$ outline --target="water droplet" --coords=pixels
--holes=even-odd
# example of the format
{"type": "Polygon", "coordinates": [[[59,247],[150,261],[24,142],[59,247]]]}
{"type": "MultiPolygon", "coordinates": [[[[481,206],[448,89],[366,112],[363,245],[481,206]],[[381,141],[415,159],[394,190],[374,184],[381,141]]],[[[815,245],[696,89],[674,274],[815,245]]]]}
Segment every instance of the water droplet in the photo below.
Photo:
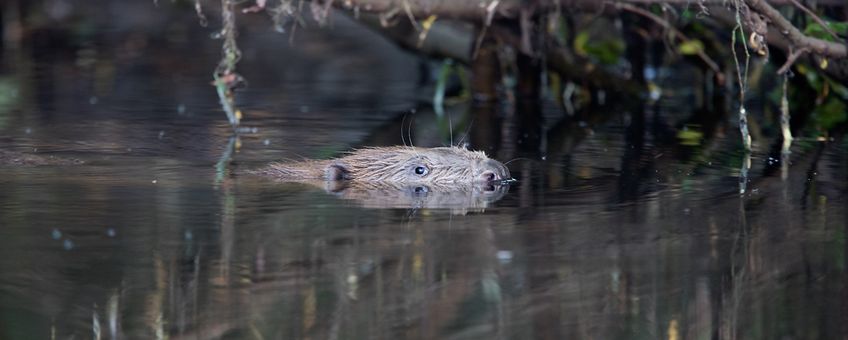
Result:
{"type": "Polygon", "coordinates": [[[66,250],[70,250],[74,248],[74,244],[72,240],[66,239],[63,243],[63,248],[66,250]]]}
{"type": "Polygon", "coordinates": [[[303,105],[300,108],[300,112],[302,113],[306,113],[310,111],[309,106],[303,105]]]}
{"type": "Polygon", "coordinates": [[[165,132],[164,131],[160,131],[158,135],[158,139],[160,140],[163,139],[163,138],[165,134],[165,132]]]}
{"type": "Polygon", "coordinates": [[[57,229],[53,229],[52,234],[51,232],[51,237],[55,240],[61,239],[62,233],[61,231],[57,229]]]}
{"type": "Polygon", "coordinates": [[[98,98],[95,96],[93,96],[89,98],[89,103],[92,105],[94,105],[98,103],[98,98]]]}
{"type": "Polygon", "coordinates": [[[106,232],[107,236],[111,237],[115,237],[116,235],[116,230],[113,228],[108,228],[106,232]]]}
{"type": "Polygon", "coordinates": [[[32,133],[32,129],[28,127],[26,127],[24,132],[26,133],[24,134],[30,134],[32,133]]]}
{"type": "Polygon", "coordinates": [[[156,181],[155,179],[151,181],[152,184],[156,184],[157,183],[157,179],[156,181]]]}
{"type": "Polygon", "coordinates": [[[186,110],[186,106],[182,104],[179,104],[177,107],[177,113],[181,115],[185,113],[186,110]]]}
{"type": "Polygon", "coordinates": [[[270,141],[269,139],[265,139],[263,142],[264,145],[266,146],[270,145],[270,141]]]}

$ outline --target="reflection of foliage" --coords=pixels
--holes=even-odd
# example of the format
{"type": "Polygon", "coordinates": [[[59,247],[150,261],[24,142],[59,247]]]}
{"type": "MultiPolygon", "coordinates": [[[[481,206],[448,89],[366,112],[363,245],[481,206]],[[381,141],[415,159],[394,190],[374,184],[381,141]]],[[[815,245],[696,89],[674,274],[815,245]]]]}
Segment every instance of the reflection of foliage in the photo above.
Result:
{"type": "Polygon", "coordinates": [[[701,141],[704,135],[704,133],[699,130],[700,127],[696,125],[687,125],[684,129],[678,130],[677,137],[680,141],[680,145],[691,146],[696,146],[701,144],[701,141]]]}
{"type": "Polygon", "coordinates": [[[10,108],[14,107],[18,97],[17,95],[18,91],[16,82],[12,78],[0,77],[0,129],[6,126],[7,114],[10,108]]]}
{"type": "Polygon", "coordinates": [[[589,56],[597,59],[600,63],[607,64],[615,64],[622,55],[625,49],[624,42],[620,39],[616,38],[594,39],[591,37],[589,32],[584,31],[577,34],[574,40],[574,48],[577,53],[583,56],[589,56]]]}

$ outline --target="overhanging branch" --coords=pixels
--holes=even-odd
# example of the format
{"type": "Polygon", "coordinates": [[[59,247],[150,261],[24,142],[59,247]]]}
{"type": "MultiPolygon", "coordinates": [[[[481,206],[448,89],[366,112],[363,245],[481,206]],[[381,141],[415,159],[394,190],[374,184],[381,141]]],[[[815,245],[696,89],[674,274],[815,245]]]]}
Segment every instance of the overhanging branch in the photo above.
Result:
{"type": "Polygon", "coordinates": [[[771,24],[777,28],[790,42],[794,50],[798,50],[807,49],[814,53],[824,57],[833,58],[844,58],[848,57],[848,47],[844,44],[826,41],[821,39],[813,38],[805,35],[795,27],[773,7],[767,2],[763,0],[745,0],[745,2],[751,9],[764,16],[769,20],[771,24]]]}
{"type": "MultiPolygon", "coordinates": [[[[435,15],[441,18],[452,18],[481,23],[487,18],[487,8],[494,0],[472,1],[446,0],[346,0],[333,2],[334,6],[361,11],[383,13],[394,10],[419,19],[435,15]]],[[[788,39],[794,50],[806,49],[811,53],[824,57],[838,59],[848,57],[848,49],[845,44],[827,41],[805,35],[777,11],[773,6],[793,5],[793,0],[744,0],[744,4],[764,17],[788,39]]],[[[595,0],[554,0],[542,2],[534,2],[532,7],[540,14],[560,8],[570,11],[598,11],[604,9],[604,2],[595,0]]],[[[496,0],[495,18],[518,18],[523,8],[527,6],[527,2],[522,0],[496,0]]],[[[662,3],[682,5],[694,3],[692,0],[615,0],[614,3],[627,4],[651,4],[662,3]]],[[[697,0],[700,5],[726,5],[728,0],[697,0]]],[[[843,0],[818,0],[818,5],[845,5],[843,0]]]]}

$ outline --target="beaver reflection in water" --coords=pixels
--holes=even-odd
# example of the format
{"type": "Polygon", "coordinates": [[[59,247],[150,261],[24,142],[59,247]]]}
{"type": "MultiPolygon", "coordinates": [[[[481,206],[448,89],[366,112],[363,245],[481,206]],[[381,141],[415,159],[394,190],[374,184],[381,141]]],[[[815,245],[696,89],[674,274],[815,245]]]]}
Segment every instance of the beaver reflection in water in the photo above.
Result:
{"type": "Polygon", "coordinates": [[[483,184],[491,184],[511,180],[510,173],[502,163],[487,157],[485,153],[457,147],[448,147],[426,148],[396,146],[398,147],[372,147],[355,150],[341,158],[328,160],[311,160],[289,163],[274,163],[258,172],[287,181],[304,181],[313,180],[342,181],[396,184],[426,184],[440,186],[483,184]]]}

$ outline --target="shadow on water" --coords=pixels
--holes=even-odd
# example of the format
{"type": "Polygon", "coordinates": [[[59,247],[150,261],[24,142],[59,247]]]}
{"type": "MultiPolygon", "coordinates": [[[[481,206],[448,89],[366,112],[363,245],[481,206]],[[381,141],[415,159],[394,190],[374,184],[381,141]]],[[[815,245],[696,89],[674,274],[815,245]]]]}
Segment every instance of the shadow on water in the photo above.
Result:
{"type": "MultiPolygon", "coordinates": [[[[512,106],[489,103],[449,105],[440,116],[417,101],[416,82],[407,78],[421,68],[417,61],[399,51],[372,53],[367,32],[341,19],[334,29],[305,30],[296,49],[284,43],[288,37],[267,34],[261,23],[246,23],[244,74],[253,85],[240,93],[249,132],[232,138],[207,79],[217,57],[217,42],[207,42],[201,27],[185,32],[185,40],[158,41],[144,32],[116,30],[89,45],[60,47],[49,61],[5,51],[0,84],[14,84],[16,101],[0,103],[0,160],[34,156],[32,164],[1,162],[0,187],[0,338],[205,338],[440,339],[481,338],[525,339],[740,338],[845,338],[848,256],[846,243],[848,151],[842,133],[823,143],[798,133],[784,177],[774,168],[776,138],[761,142],[770,152],[753,152],[745,194],[739,195],[740,168],[747,167],[732,118],[719,103],[710,108],[691,107],[690,93],[672,93],[656,103],[612,96],[565,113],[560,104],[517,98],[512,106]],[[280,183],[237,173],[283,159],[330,158],[353,147],[389,145],[443,146],[453,142],[481,150],[506,163],[518,181],[490,192],[448,191],[430,187],[369,188],[280,183]],[[92,64],[60,56],[82,49],[96,52],[92,64]],[[182,51],[193,58],[143,51],[182,51]]],[[[47,46],[30,46],[34,56],[47,46]]]]}

